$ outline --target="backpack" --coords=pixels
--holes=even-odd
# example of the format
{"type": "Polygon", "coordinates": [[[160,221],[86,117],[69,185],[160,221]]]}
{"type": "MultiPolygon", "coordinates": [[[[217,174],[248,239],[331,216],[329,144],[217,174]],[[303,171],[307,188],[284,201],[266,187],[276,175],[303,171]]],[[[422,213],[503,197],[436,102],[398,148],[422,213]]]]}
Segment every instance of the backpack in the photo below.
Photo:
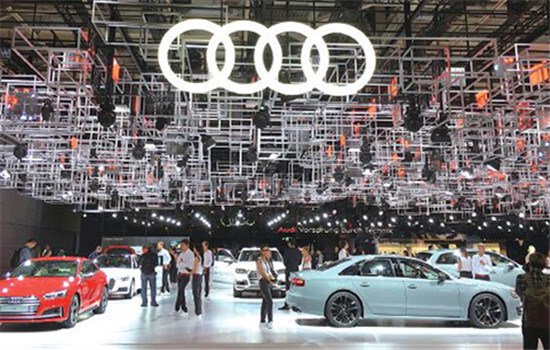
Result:
{"type": "Polygon", "coordinates": [[[541,276],[542,280],[536,286],[533,280],[533,276],[530,274],[525,275],[526,288],[524,305],[525,303],[525,317],[526,327],[538,329],[548,329],[550,321],[549,322],[550,314],[550,294],[549,281],[550,277],[546,275],[541,276]]]}
{"type": "Polygon", "coordinates": [[[19,249],[15,249],[12,256],[10,260],[10,266],[11,268],[15,268],[19,266],[19,262],[20,252],[22,248],[17,248],[19,249]]]}

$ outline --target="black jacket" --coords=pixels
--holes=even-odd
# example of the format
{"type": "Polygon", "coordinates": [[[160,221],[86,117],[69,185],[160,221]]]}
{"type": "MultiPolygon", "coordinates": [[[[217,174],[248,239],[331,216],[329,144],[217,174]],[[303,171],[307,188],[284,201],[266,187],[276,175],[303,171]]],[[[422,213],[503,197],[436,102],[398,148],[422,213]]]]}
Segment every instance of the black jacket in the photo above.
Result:
{"type": "Polygon", "coordinates": [[[294,247],[287,249],[287,250],[284,255],[284,262],[286,270],[286,271],[291,272],[297,272],[301,263],[302,257],[302,255],[299,249],[295,247],[294,247]]]}
{"type": "Polygon", "coordinates": [[[158,259],[157,254],[156,254],[150,250],[149,250],[144,254],[143,254],[140,261],[140,265],[142,273],[147,274],[154,274],[155,272],[155,268],[158,264],[158,259]]]}

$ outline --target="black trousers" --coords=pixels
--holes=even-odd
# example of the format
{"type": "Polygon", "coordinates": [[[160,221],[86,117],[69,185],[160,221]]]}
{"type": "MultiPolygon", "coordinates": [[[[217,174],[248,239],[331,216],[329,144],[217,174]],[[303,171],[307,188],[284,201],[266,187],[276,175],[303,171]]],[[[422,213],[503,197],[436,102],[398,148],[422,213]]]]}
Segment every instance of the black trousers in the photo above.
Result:
{"type": "Polygon", "coordinates": [[[182,311],[187,312],[186,300],[185,295],[185,289],[188,284],[190,280],[190,275],[186,274],[182,274],[178,276],[178,289],[175,307],[175,311],[184,310],[182,311]]]}
{"type": "Polygon", "coordinates": [[[472,279],[473,277],[472,272],[464,271],[460,271],[460,277],[463,278],[467,278],[472,279]]]}
{"type": "Polygon", "coordinates": [[[538,345],[539,339],[542,344],[544,350],[550,350],[550,336],[549,331],[550,330],[546,329],[522,328],[523,338],[523,346],[524,350],[534,350],[538,349],[538,345]]]}
{"type": "Polygon", "coordinates": [[[198,274],[194,274],[192,278],[192,291],[194,303],[195,310],[195,314],[197,315],[201,315],[202,313],[202,302],[201,298],[202,286],[202,280],[203,276],[198,274]]]}
{"type": "Polygon", "coordinates": [[[164,267],[163,266],[162,275],[162,283],[161,292],[170,292],[169,283],[169,269],[164,269],[164,267]]]}
{"type": "Polygon", "coordinates": [[[265,323],[267,318],[267,322],[273,322],[273,308],[272,289],[272,285],[263,278],[259,280],[259,285],[262,298],[261,311],[261,318],[260,322],[265,323]]]}
{"type": "Polygon", "coordinates": [[[204,268],[203,270],[204,282],[204,286],[205,294],[206,298],[209,294],[210,290],[210,269],[212,268],[204,268]]]}

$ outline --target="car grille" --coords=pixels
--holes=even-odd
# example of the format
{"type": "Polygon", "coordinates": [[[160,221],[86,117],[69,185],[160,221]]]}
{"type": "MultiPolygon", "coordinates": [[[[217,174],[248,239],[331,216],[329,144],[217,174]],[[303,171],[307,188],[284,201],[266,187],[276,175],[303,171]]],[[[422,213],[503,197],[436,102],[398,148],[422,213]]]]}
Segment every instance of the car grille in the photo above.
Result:
{"type": "Polygon", "coordinates": [[[113,280],[112,277],[109,281],[109,290],[112,291],[114,287],[116,282],[114,278],[113,280]]]}
{"type": "Polygon", "coordinates": [[[250,271],[248,275],[249,282],[252,284],[258,284],[259,282],[259,276],[257,272],[255,271],[250,271]]]}
{"type": "Polygon", "coordinates": [[[30,316],[35,315],[40,304],[39,298],[34,297],[0,297],[0,316],[30,316]]]}

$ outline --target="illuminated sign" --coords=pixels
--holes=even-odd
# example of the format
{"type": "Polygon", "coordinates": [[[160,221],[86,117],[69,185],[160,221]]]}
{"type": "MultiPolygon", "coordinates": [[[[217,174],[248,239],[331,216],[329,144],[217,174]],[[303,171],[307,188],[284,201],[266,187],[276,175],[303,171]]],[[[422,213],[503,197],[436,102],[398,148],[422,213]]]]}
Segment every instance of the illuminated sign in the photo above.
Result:
{"type": "Polygon", "coordinates": [[[220,87],[238,94],[251,94],[269,88],[285,95],[299,95],[317,89],[328,95],[341,96],[355,94],[367,84],[373,76],[376,64],[376,56],[372,43],[361,31],[354,27],[343,23],[332,23],[313,29],[304,24],[295,22],[282,22],[268,28],[256,22],[242,20],[233,22],[223,26],[201,19],[193,19],[180,22],[166,32],[159,45],[158,56],[159,63],[162,73],[171,84],[180,90],[193,93],[205,93],[220,87]],[[191,82],[183,80],[171,69],[168,58],[169,50],[174,40],[186,32],[199,30],[209,32],[213,34],[207,47],[206,58],[209,70],[209,80],[202,82],[191,82]],[[345,85],[334,84],[325,82],[325,77],[329,67],[330,56],[328,47],[323,37],[330,34],[341,34],[351,37],[360,45],[364,53],[365,65],[363,74],[352,83],[345,85]],[[230,37],[234,32],[249,31],[257,34],[259,38],[254,49],[254,65],[259,78],[255,81],[248,83],[238,83],[230,80],[229,77],[234,68],[236,59],[235,46],[230,37]],[[278,79],[283,63],[283,53],[276,36],[289,32],[300,33],[306,37],[301,53],[300,62],[306,81],[291,84],[281,83],[278,79]],[[264,50],[269,44],[274,59],[268,72],[263,59],[264,50]],[[225,61],[221,71],[216,60],[216,50],[221,43],[225,50],[225,61]],[[314,46],[319,54],[319,63],[316,72],[310,57],[314,46]]]}

